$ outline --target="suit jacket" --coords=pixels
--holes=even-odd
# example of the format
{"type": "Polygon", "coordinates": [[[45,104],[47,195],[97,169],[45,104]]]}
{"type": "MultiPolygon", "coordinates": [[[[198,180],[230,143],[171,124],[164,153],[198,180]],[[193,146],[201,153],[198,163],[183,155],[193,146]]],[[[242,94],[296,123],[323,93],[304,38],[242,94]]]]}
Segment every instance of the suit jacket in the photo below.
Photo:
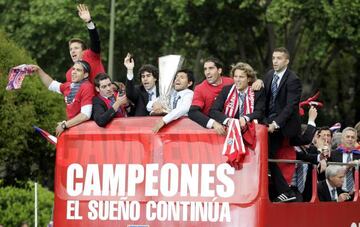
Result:
{"type": "MultiPolygon", "coordinates": [[[[220,123],[223,123],[226,118],[228,118],[228,117],[224,112],[224,104],[233,85],[228,85],[223,88],[217,97],[210,110],[209,115],[209,116],[215,120],[220,123]]],[[[249,117],[249,120],[257,119],[261,123],[264,115],[265,107],[265,102],[266,98],[265,96],[264,89],[262,89],[258,91],[254,91],[254,108],[253,113],[245,115],[245,116],[249,117]]],[[[237,109],[237,111],[234,118],[239,118],[239,112],[237,109]]]]}
{"type": "MultiPolygon", "coordinates": [[[[318,190],[318,197],[320,201],[332,201],[328,186],[326,182],[326,180],[325,180],[318,182],[317,188],[318,190]]],[[[342,193],[346,192],[342,190],[340,186],[339,188],[336,188],[336,189],[338,196],[342,193]]]]}
{"type": "Polygon", "coordinates": [[[265,110],[265,115],[266,119],[265,122],[269,124],[274,121],[280,126],[280,130],[283,135],[290,138],[299,135],[301,131],[300,126],[301,125],[299,113],[299,104],[301,96],[302,89],[300,79],[296,75],[296,74],[288,69],[286,69],[278,87],[278,92],[275,101],[275,110],[276,116],[270,118],[270,101],[272,96],[271,87],[272,79],[274,74],[274,70],[270,70],[265,76],[264,80],[265,88],[266,101],[265,110]]]}
{"type": "MultiPolygon", "coordinates": [[[[343,153],[339,151],[335,150],[334,149],[331,153],[331,155],[329,159],[329,161],[334,162],[343,162],[343,156],[342,158],[343,153]]],[[[360,158],[360,154],[353,154],[353,160],[359,160],[360,158]]]]}
{"type": "MultiPolygon", "coordinates": [[[[307,170],[305,183],[304,190],[302,194],[303,198],[303,201],[310,201],[312,196],[312,173],[313,165],[317,165],[318,163],[318,157],[319,153],[317,149],[314,145],[310,145],[310,147],[303,149],[302,147],[300,152],[296,152],[296,156],[297,160],[300,160],[312,163],[309,165],[307,170]]],[[[319,173],[318,171],[317,177],[318,181],[326,180],[325,179],[325,173],[319,173]]]]}
{"type": "MultiPolygon", "coordinates": [[[[135,85],[134,83],[134,79],[130,80],[126,79],[126,93],[127,97],[130,101],[134,103],[135,107],[133,114],[135,116],[149,116],[149,111],[147,111],[146,106],[149,100],[148,97],[148,93],[142,85],[135,85]]],[[[159,95],[158,84],[156,84],[156,93],[158,97],[159,95]]]]}
{"type": "Polygon", "coordinates": [[[105,102],[99,97],[98,96],[94,96],[92,101],[93,103],[92,115],[92,119],[96,122],[97,125],[101,127],[105,127],[116,115],[116,113],[114,109],[112,108],[108,108],[105,102]]]}

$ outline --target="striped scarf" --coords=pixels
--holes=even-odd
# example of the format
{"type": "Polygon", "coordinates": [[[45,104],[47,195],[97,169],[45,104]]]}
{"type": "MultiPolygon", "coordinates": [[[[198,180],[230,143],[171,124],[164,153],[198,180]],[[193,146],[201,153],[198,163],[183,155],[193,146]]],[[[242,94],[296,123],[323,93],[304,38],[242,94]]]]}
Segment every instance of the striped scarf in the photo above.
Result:
{"type": "Polygon", "coordinates": [[[344,153],[350,154],[351,153],[356,154],[360,154],[360,151],[356,148],[351,149],[347,148],[341,144],[340,144],[336,150],[339,152],[344,153]]]}
{"type": "Polygon", "coordinates": [[[79,90],[82,84],[83,83],[89,79],[86,78],[80,81],[75,83],[71,83],[70,88],[71,89],[69,94],[66,97],[66,102],[67,104],[71,104],[73,101],[75,96],[79,90]]]}
{"type": "MultiPolygon", "coordinates": [[[[222,155],[227,156],[228,159],[227,162],[236,169],[239,169],[243,162],[250,149],[255,149],[256,144],[255,127],[254,122],[248,122],[242,132],[239,119],[234,119],[230,119],[230,124],[227,131],[227,135],[223,146],[222,155]]],[[[235,85],[233,85],[229,92],[228,96],[224,104],[224,112],[228,117],[233,118],[239,110],[239,99],[238,92],[235,85]]],[[[244,100],[244,115],[252,113],[254,109],[254,93],[250,86],[247,89],[247,95],[244,100]]]]}
{"type": "MultiPolygon", "coordinates": [[[[240,105],[239,101],[238,90],[237,90],[235,85],[233,85],[230,90],[226,100],[224,104],[224,112],[228,117],[233,118],[239,110],[239,105],[240,105]]],[[[247,89],[247,94],[244,100],[244,115],[252,113],[254,109],[254,92],[250,86],[247,89]]]]}

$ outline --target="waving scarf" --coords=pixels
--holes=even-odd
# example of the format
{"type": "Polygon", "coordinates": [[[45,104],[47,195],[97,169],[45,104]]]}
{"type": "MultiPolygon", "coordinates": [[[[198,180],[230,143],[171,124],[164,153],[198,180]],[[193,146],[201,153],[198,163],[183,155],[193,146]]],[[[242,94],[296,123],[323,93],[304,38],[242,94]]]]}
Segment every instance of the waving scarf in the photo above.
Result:
{"type": "Polygon", "coordinates": [[[30,68],[29,65],[23,64],[18,66],[17,66],[10,69],[8,77],[8,83],[6,87],[6,90],[11,90],[20,89],[22,84],[23,79],[24,81],[25,76],[32,74],[33,70],[32,72],[31,66],[30,68]]]}

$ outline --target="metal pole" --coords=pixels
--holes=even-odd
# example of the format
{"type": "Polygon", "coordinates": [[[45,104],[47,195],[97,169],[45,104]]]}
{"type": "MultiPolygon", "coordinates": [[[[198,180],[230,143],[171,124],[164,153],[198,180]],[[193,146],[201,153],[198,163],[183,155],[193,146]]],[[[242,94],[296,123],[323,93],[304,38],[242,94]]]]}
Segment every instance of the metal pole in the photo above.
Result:
{"type": "Polygon", "coordinates": [[[110,25],[110,30],[109,47],[108,65],[108,74],[113,80],[113,61],[114,43],[114,34],[115,16],[115,0],[111,0],[110,25]]]}
{"type": "Polygon", "coordinates": [[[37,182],[35,182],[34,185],[34,194],[35,192],[34,198],[35,196],[34,201],[35,199],[34,204],[34,226],[37,227],[38,222],[37,218],[38,220],[37,213],[38,206],[37,191],[37,182]]]}

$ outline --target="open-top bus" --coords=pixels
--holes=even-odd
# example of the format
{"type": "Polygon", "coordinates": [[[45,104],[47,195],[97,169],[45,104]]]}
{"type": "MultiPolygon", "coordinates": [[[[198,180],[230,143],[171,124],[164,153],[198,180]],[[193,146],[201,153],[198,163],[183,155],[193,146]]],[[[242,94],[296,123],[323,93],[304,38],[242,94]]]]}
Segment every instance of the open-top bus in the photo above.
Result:
{"type": "Polygon", "coordinates": [[[151,129],[158,117],[136,117],[124,119],[116,119],[105,128],[101,128],[91,121],[70,129],[61,135],[58,141],[56,155],[55,192],[54,223],[55,227],[88,226],[215,226],[269,227],[307,226],[354,227],[360,226],[360,213],[358,169],[355,173],[355,192],[354,201],[342,203],[318,202],[316,190],[316,170],[313,171],[313,196],[311,202],[273,203],[269,200],[268,184],[267,129],[261,125],[256,125],[257,147],[245,158],[243,168],[237,172],[226,163],[226,158],[221,153],[225,137],[216,135],[214,131],[205,129],[185,117],[170,124],[154,135],[151,129]]]}

